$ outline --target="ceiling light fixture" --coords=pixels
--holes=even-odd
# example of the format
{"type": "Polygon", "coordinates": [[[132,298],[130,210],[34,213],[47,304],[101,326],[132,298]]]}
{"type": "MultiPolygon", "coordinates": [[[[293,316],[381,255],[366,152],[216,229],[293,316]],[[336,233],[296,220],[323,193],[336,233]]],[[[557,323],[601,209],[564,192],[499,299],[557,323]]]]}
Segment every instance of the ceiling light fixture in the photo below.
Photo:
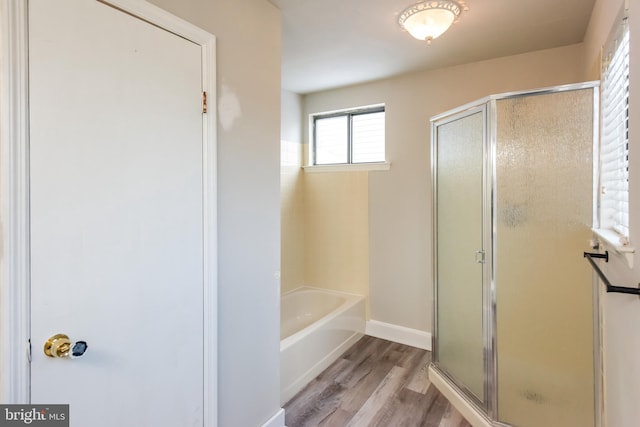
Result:
{"type": "Polygon", "coordinates": [[[443,34],[459,17],[462,11],[468,9],[462,1],[444,0],[432,0],[417,3],[409,7],[402,12],[398,20],[400,26],[408,32],[415,38],[419,40],[423,40],[430,44],[432,40],[443,34]]]}

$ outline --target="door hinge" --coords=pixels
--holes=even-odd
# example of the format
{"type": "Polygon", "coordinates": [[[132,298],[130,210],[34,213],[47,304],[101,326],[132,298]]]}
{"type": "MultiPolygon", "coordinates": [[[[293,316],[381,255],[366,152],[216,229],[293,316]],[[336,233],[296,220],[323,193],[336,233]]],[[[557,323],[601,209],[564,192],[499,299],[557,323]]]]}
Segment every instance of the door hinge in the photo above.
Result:
{"type": "Polygon", "coordinates": [[[27,355],[29,363],[33,362],[32,361],[32,348],[31,339],[29,339],[28,342],[27,351],[27,355]]]}
{"type": "Polygon", "coordinates": [[[207,113],[207,95],[206,91],[203,91],[202,96],[202,114],[207,113]]]}

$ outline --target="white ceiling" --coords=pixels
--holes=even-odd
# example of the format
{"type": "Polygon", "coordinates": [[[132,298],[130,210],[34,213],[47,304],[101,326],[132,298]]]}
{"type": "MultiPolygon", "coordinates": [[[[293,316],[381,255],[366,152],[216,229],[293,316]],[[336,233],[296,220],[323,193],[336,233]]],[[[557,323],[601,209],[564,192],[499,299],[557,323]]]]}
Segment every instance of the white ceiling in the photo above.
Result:
{"type": "Polygon", "coordinates": [[[281,10],[283,31],[282,50],[282,84],[284,89],[303,94],[392,76],[408,72],[444,67],[582,42],[593,8],[594,0],[466,0],[469,11],[462,13],[459,21],[430,45],[414,39],[397,25],[398,14],[418,0],[269,0],[281,10]]]}

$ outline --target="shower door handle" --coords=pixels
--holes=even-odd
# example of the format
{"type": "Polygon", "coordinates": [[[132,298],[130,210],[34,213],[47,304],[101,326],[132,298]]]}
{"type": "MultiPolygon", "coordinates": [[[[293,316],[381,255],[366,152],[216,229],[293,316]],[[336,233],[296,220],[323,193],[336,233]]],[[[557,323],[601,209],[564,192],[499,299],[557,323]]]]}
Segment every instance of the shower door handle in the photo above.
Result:
{"type": "Polygon", "coordinates": [[[475,254],[475,261],[478,263],[484,264],[485,262],[485,252],[483,251],[476,251],[475,254]]]}

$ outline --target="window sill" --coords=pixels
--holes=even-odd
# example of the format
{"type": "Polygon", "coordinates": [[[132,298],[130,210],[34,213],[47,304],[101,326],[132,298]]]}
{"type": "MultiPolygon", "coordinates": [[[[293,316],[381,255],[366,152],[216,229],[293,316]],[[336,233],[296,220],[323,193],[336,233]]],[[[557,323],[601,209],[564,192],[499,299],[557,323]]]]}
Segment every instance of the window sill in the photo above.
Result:
{"type": "Polygon", "coordinates": [[[593,233],[597,236],[599,241],[609,250],[623,256],[626,260],[629,268],[633,268],[635,248],[630,245],[625,245],[620,242],[620,235],[613,231],[608,229],[592,229],[593,233]]]}
{"type": "Polygon", "coordinates": [[[313,165],[303,166],[305,173],[315,173],[338,172],[346,172],[369,171],[386,171],[390,170],[391,164],[390,162],[379,162],[375,163],[342,164],[322,165],[313,165]]]}

